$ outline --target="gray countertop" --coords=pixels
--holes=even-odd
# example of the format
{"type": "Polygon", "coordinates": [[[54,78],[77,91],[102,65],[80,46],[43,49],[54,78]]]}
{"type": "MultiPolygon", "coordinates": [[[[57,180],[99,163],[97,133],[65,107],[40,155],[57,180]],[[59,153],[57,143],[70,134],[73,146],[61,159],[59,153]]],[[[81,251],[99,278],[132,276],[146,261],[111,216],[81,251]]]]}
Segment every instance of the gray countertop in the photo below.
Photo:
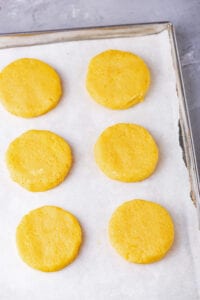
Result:
{"type": "Polygon", "coordinates": [[[52,0],[0,0],[0,33],[8,33],[12,32],[41,30],[93,26],[121,24],[162,21],[171,21],[175,25],[181,59],[182,67],[192,126],[199,169],[200,169],[200,137],[199,133],[200,127],[200,102],[199,98],[200,82],[200,41],[199,37],[200,31],[200,0],[136,0],[105,0],[101,1],[93,0],[52,0]]]}

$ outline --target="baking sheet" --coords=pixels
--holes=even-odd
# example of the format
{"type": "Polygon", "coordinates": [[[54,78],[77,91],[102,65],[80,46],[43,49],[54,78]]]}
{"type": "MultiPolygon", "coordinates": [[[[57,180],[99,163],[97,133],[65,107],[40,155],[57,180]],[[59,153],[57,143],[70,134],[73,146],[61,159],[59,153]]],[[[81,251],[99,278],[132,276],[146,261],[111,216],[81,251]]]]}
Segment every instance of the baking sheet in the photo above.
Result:
{"type": "Polygon", "coordinates": [[[182,150],[179,145],[178,125],[179,113],[179,106],[177,97],[175,72],[173,68],[169,38],[167,30],[158,34],[141,37],[135,37],[72,42],[0,50],[0,69],[16,58],[33,57],[46,61],[58,71],[62,79],[64,94],[60,103],[54,110],[43,116],[33,119],[22,119],[11,115],[0,106],[0,127],[0,176],[1,180],[0,197],[1,201],[0,220],[0,300],[21,299],[39,299],[52,300],[75,299],[116,300],[120,299],[178,300],[199,299],[199,288],[198,284],[200,261],[199,256],[200,242],[195,208],[190,198],[190,189],[188,172],[182,158],[182,150]],[[23,263],[18,256],[15,245],[15,229],[22,216],[32,209],[46,204],[59,206],[74,213],[81,222],[84,232],[84,241],[80,254],[74,263],[63,270],[55,273],[44,273],[33,270],[23,263]],[[138,265],[129,263],[119,256],[110,245],[107,234],[107,224],[114,209],[123,202],[137,198],[151,200],[164,205],[170,212],[175,222],[176,236],[174,246],[165,259],[151,265],[138,265]],[[74,164],[69,177],[58,188],[42,193],[30,193],[11,181],[5,166],[4,154],[10,142],[20,134],[29,129],[46,129],[51,130],[68,140],[73,150],[74,164]],[[152,79],[151,88],[144,102],[128,110],[120,111],[112,111],[102,107],[91,100],[85,89],[85,75],[89,59],[96,54],[110,48],[135,52],[145,60],[151,69],[152,79]],[[122,183],[113,181],[104,176],[95,164],[93,156],[93,145],[103,129],[118,122],[130,122],[137,123],[147,128],[155,138],[160,148],[160,162],[154,175],[140,183],[122,183]]]}

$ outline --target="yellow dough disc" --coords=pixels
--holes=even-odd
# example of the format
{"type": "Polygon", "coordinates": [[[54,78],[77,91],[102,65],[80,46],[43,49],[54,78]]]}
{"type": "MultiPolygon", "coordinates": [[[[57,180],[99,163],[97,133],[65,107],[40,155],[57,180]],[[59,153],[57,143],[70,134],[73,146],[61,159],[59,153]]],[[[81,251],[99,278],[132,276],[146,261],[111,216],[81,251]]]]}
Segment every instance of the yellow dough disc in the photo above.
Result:
{"type": "Polygon", "coordinates": [[[148,67],[142,59],[133,53],[116,50],[108,50],[101,53],[92,58],[89,64],[86,82],[86,86],[89,93],[94,100],[104,106],[113,109],[126,109],[142,101],[149,87],[150,81],[150,73],[148,67]]]}
{"type": "Polygon", "coordinates": [[[120,255],[130,262],[144,264],[155,262],[163,258],[171,247],[174,239],[174,227],[173,222],[168,212],[161,206],[152,202],[144,200],[133,200],[124,203],[116,209],[111,218],[109,225],[109,233],[110,241],[112,245],[120,255]]]}
{"type": "Polygon", "coordinates": [[[50,272],[57,271],[63,268],[72,262],[77,257],[82,240],[82,232],[78,221],[72,214],[58,207],[52,206],[44,206],[37,209],[33,210],[23,217],[17,228],[16,235],[17,248],[23,261],[33,268],[41,271],[50,272]]]}
{"type": "Polygon", "coordinates": [[[47,112],[56,106],[61,96],[62,91],[60,79],[58,75],[54,69],[47,64],[41,61],[36,59],[27,58],[23,58],[13,62],[7,66],[3,69],[0,75],[0,99],[5,108],[11,113],[18,116],[28,118],[35,117],[43,114],[47,112]]]}
{"type": "Polygon", "coordinates": [[[31,130],[26,132],[14,140],[9,146],[6,155],[7,166],[10,172],[11,178],[25,188],[33,192],[44,191],[53,188],[62,182],[67,175],[71,167],[72,161],[72,156],[70,147],[64,139],[50,131],[42,130],[31,130]]]}
{"type": "Polygon", "coordinates": [[[119,123],[104,130],[98,139],[94,147],[95,159],[101,170],[109,177],[113,179],[125,182],[135,182],[143,180],[151,175],[154,171],[156,167],[158,159],[158,148],[154,140],[148,131],[141,126],[135,124],[119,123]]]}

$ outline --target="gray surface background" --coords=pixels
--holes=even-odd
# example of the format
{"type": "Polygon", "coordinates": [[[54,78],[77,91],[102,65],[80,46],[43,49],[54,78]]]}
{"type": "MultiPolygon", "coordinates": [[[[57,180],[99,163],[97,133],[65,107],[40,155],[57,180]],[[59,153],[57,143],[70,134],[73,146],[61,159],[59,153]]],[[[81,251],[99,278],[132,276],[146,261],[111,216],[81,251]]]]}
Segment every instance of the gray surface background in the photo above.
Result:
{"type": "Polygon", "coordinates": [[[178,43],[182,66],[185,85],[190,113],[198,164],[200,171],[200,137],[199,133],[200,129],[200,101],[199,97],[200,85],[200,41],[199,37],[200,31],[200,0],[53,0],[0,0],[0,33],[6,33],[15,32],[79,27],[109,25],[160,21],[169,21],[173,22],[176,28],[178,43]]]}

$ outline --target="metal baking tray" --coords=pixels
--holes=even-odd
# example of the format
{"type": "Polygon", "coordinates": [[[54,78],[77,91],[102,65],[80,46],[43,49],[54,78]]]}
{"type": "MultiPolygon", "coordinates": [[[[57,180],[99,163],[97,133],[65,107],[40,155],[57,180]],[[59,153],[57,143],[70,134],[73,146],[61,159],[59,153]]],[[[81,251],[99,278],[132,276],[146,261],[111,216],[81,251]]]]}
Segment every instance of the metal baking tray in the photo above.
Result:
{"type": "MultiPolygon", "coordinates": [[[[170,57],[170,70],[173,70],[173,94],[176,99],[170,98],[170,107],[175,108],[175,116],[176,144],[178,148],[180,160],[181,150],[178,145],[177,136],[177,126],[179,120],[179,142],[182,147],[182,155],[188,170],[181,159],[182,170],[187,177],[187,197],[183,198],[179,202],[179,192],[176,188],[176,184],[173,184],[173,189],[169,191],[173,198],[167,207],[171,208],[172,215],[176,217],[177,239],[177,243],[175,248],[171,255],[158,265],[140,266],[130,266],[113,255],[109,257],[109,243],[107,243],[105,233],[105,222],[111,211],[112,204],[107,210],[97,196],[96,201],[92,202],[91,210],[87,211],[86,202],[79,200],[76,193],[77,187],[71,191],[64,183],[56,190],[49,193],[36,195],[32,195],[25,191],[21,191],[20,187],[10,186],[9,181],[5,178],[6,193],[10,194],[11,202],[8,201],[9,205],[2,209],[2,220],[6,221],[2,228],[7,228],[1,238],[1,257],[4,263],[2,265],[2,276],[0,279],[0,298],[4,299],[6,295],[10,299],[38,298],[38,292],[40,299],[62,299],[67,296],[71,299],[108,299],[110,295],[117,295],[115,299],[122,299],[124,294],[131,295],[125,299],[138,298],[145,299],[147,294],[152,299],[167,299],[171,297],[189,299],[194,298],[195,290],[196,281],[193,272],[198,273],[199,258],[197,253],[199,248],[198,231],[194,228],[197,223],[194,217],[195,209],[190,201],[189,194],[191,190],[191,198],[196,207],[199,223],[200,225],[200,192],[199,177],[196,160],[188,108],[185,93],[174,27],[170,22],[160,22],[158,23],[151,23],[89,28],[85,28],[65,30],[53,30],[41,32],[17,33],[0,35],[0,49],[4,49],[3,53],[19,51],[20,55],[23,50],[19,47],[34,46],[38,45],[40,47],[32,47],[32,53],[42,53],[46,59],[46,54],[53,47],[66,49],[65,46],[73,44],[76,49],[78,43],[64,43],[72,41],[84,41],[79,44],[78,52],[82,48],[81,44],[93,44],[104,43],[103,38],[109,45],[117,42],[117,38],[134,38],[138,36],[142,39],[148,37],[148,41],[155,37],[159,39],[159,34],[162,33],[167,37],[167,53],[170,57]],[[80,260],[74,263],[73,268],[67,268],[62,272],[55,274],[39,274],[34,271],[29,269],[18,261],[14,249],[14,232],[19,221],[19,217],[23,215],[29,210],[40,205],[45,202],[58,205],[75,213],[84,225],[86,230],[86,237],[83,246],[87,250],[80,254],[80,260]],[[98,216],[105,218],[100,224],[92,223],[96,218],[94,213],[99,210],[98,216]],[[93,290],[85,294],[94,296],[85,298],[83,293],[84,289],[89,287],[93,290]],[[81,282],[79,277],[84,281],[80,285],[78,298],[75,296],[77,288],[76,284],[81,282]],[[142,293],[142,298],[137,293],[137,287],[142,293]],[[185,279],[188,284],[183,287],[182,283],[185,279]],[[178,272],[174,273],[174,268],[176,268],[176,262],[178,272]],[[132,280],[138,278],[138,281],[134,281],[135,289],[132,280]],[[45,46],[48,44],[55,44],[62,43],[64,44],[51,45],[45,46]],[[42,50],[43,46],[46,50],[43,54],[42,50]],[[74,294],[69,293],[75,288],[74,294]],[[99,203],[100,209],[94,203],[99,203]],[[59,298],[59,291],[63,297],[59,298]],[[94,259],[101,254],[99,259],[94,259]],[[188,179],[190,177],[190,187],[189,185],[188,179]],[[88,219],[88,213],[92,213],[88,219]],[[187,231],[190,235],[187,239],[187,231]],[[101,298],[95,293],[101,294],[101,298]],[[123,287],[119,286],[122,281],[123,287]],[[177,110],[179,105],[179,115],[177,110]],[[174,205],[177,208],[173,210],[174,205]],[[98,208],[94,210],[93,206],[98,208]],[[191,268],[187,269],[190,264],[191,268]],[[89,281],[94,278],[94,281],[89,281]],[[105,266],[101,264],[104,262],[105,266]]],[[[32,125],[38,127],[38,123],[27,122],[19,118],[15,119],[8,115],[9,120],[8,137],[7,142],[11,140],[15,135],[13,128],[19,124],[20,130],[32,125]]],[[[129,198],[129,192],[120,194],[118,186],[113,185],[109,180],[109,189],[115,187],[114,195],[120,198],[105,197],[105,203],[109,204],[111,198],[114,198],[113,204],[129,198]]],[[[149,196],[149,189],[157,188],[157,179],[149,184],[142,186],[142,196],[147,191],[149,196]]],[[[83,198],[87,199],[87,189],[85,183],[89,186],[87,175],[80,188],[81,193],[85,193],[83,198]]],[[[62,120],[55,109],[52,113],[56,115],[60,127],[63,121],[66,115],[62,113],[62,120]]],[[[43,122],[42,128],[51,127],[47,119],[43,116],[39,122],[43,122]]],[[[99,187],[94,185],[96,195],[105,182],[102,175],[103,182],[99,176],[100,182],[99,187]]],[[[178,189],[182,190],[183,185],[176,172],[173,176],[177,176],[178,189]]],[[[68,56],[65,62],[77,58],[76,52],[73,57],[68,56]]],[[[59,56],[55,66],[59,66],[59,62],[65,66],[59,56]]],[[[7,122],[4,122],[2,117],[2,128],[7,129],[7,122]]],[[[168,194],[164,196],[163,204],[168,202],[168,194]]],[[[57,109],[65,113],[61,103],[57,109]]],[[[1,143],[0,153],[4,154],[4,147],[1,143]]],[[[65,73],[60,73],[64,77],[60,77],[65,81],[65,73]]],[[[165,55],[162,51],[166,49],[161,48],[159,53],[165,55]]],[[[81,83],[83,83],[83,71],[81,74],[81,83]]],[[[176,165],[172,162],[174,168],[169,170],[176,170],[176,165]]],[[[73,141],[72,136],[69,135],[69,141],[73,141]]],[[[85,70],[87,60],[85,59],[85,64],[83,69],[85,70]]],[[[69,80],[68,76],[66,71],[66,80],[69,80]]],[[[87,168],[92,170],[92,164],[87,168]]],[[[70,183],[70,178],[68,179],[66,184],[70,183]]],[[[158,195],[160,191],[160,186],[158,186],[158,195]]],[[[160,202],[159,198],[153,200],[160,202]]],[[[2,161],[2,173],[4,167],[2,161]]],[[[65,136],[68,138],[69,131],[65,136]]],[[[68,101],[63,101],[64,105],[68,101]]],[[[151,122],[151,117],[147,122],[151,122]]],[[[4,134],[0,136],[4,139],[4,134]]],[[[132,188],[130,194],[132,197],[132,188]]],[[[132,120],[132,111],[131,116],[130,120],[132,120]]],[[[163,191],[160,192],[162,197],[163,191]]],[[[166,192],[168,187],[166,184],[166,192]]],[[[107,196],[107,192],[103,195],[107,196]]],[[[66,126],[67,119],[64,125],[66,126]]]]}
{"type": "Polygon", "coordinates": [[[74,29],[55,30],[31,32],[25,32],[6,34],[0,34],[0,49],[7,48],[36,45],[73,41],[114,38],[125,37],[149,35],[159,33],[167,29],[171,45],[172,58],[176,75],[176,87],[179,100],[180,120],[179,118],[180,136],[180,141],[183,151],[183,157],[189,172],[191,188],[191,197],[197,209],[198,220],[200,225],[200,187],[198,170],[192,133],[188,107],[184,86],[179,55],[176,38],[175,30],[173,24],[169,22],[160,22],[156,23],[152,23],[132,24],[115,26],[111,26],[74,29]]]}

